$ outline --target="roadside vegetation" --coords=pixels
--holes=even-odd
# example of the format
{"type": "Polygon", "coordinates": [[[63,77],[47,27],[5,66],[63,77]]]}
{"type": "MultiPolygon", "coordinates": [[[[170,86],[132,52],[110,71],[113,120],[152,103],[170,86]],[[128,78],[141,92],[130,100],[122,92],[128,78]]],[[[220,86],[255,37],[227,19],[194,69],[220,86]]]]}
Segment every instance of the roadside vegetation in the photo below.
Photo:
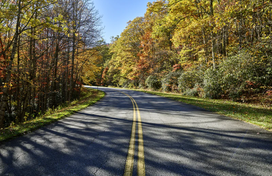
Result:
{"type": "Polygon", "coordinates": [[[87,84],[128,88],[143,89],[168,93],[162,95],[202,107],[206,109],[230,116],[238,118],[271,129],[271,117],[272,97],[272,2],[268,0],[226,0],[222,1],[206,0],[191,1],[187,0],[158,0],[147,4],[147,9],[143,17],[138,17],[129,22],[120,36],[113,37],[111,43],[107,44],[101,37],[101,29],[99,25],[99,17],[92,0],[79,0],[75,1],[61,0],[32,1],[20,0],[14,1],[8,0],[1,2],[0,10],[0,129],[32,121],[61,106],[67,102],[72,103],[81,93],[83,83],[87,84]]]}
{"type": "Polygon", "coordinates": [[[101,35],[100,18],[94,6],[92,0],[46,0],[42,1],[14,0],[5,0],[0,2],[0,129],[10,126],[12,123],[17,124],[33,119],[49,111],[58,107],[67,102],[71,103],[79,97],[81,93],[81,88],[83,83],[88,84],[96,77],[94,76],[102,71],[99,65],[101,58],[100,53],[92,49],[99,44],[98,40],[101,40],[101,35]]]}
{"type": "Polygon", "coordinates": [[[138,17],[130,21],[120,36],[114,37],[109,47],[109,53],[113,56],[104,64],[101,85],[138,89],[146,89],[154,91],[164,92],[170,94],[158,93],[160,94],[213,111],[259,125],[267,129],[271,129],[272,85],[272,22],[272,2],[268,0],[261,1],[257,0],[226,0],[222,1],[206,0],[193,1],[187,0],[158,0],[147,4],[147,9],[143,17],[138,17]]]}
{"type": "Polygon", "coordinates": [[[75,100],[70,103],[68,102],[62,105],[61,105],[54,109],[50,109],[45,112],[45,114],[38,116],[34,119],[23,122],[18,124],[12,123],[7,127],[3,129],[0,129],[0,141],[2,141],[10,139],[14,137],[26,134],[41,127],[52,123],[56,121],[64,118],[69,116],[70,115],[91,105],[92,105],[104,97],[105,93],[101,91],[92,89],[84,88],[83,89],[82,94],[80,98],[75,100]]]}
{"type": "Polygon", "coordinates": [[[109,50],[112,56],[104,65],[104,69],[101,84],[127,88],[138,88],[177,93],[184,95],[193,96],[202,98],[221,99],[228,99],[236,102],[253,103],[260,103],[266,106],[271,106],[272,102],[272,24],[268,21],[272,21],[272,2],[268,0],[261,1],[255,0],[245,0],[241,1],[233,0],[220,1],[206,0],[195,1],[185,0],[158,0],[152,3],[148,3],[146,12],[142,17],[138,17],[130,21],[120,36],[114,37],[109,50]]]}

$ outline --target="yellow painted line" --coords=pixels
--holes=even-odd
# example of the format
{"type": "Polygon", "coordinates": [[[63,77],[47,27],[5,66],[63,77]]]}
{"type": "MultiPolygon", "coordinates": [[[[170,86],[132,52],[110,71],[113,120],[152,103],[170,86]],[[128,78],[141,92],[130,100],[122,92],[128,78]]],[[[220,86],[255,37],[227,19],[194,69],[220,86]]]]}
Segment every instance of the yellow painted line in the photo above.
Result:
{"type": "Polygon", "coordinates": [[[127,159],[126,163],[124,176],[132,176],[133,172],[134,153],[135,147],[135,141],[136,123],[136,112],[137,110],[138,118],[138,154],[137,171],[137,175],[140,176],[145,176],[145,168],[144,151],[143,138],[143,134],[141,120],[140,111],[138,106],[134,98],[127,94],[122,92],[124,94],[129,97],[133,105],[133,109],[134,113],[132,129],[131,137],[129,147],[127,159]]]}
{"type": "Polygon", "coordinates": [[[135,100],[133,99],[135,103],[138,114],[138,157],[137,170],[138,176],[145,176],[145,168],[144,151],[143,138],[143,134],[141,120],[140,112],[137,104],[135,100]]]}
{"type": "MultiPolygon", "coordinates": [[[[134,157],[135,145],[135,139],[136,123],[136,114],[134,102],[131,100],[133,105],[133,120],[131,136],[130,140],[128,153],[126,162],[124,176],[132,176],[133,170],[134,157]]],[[[130,97],[128,98],[132,99],[130,97]]]]}

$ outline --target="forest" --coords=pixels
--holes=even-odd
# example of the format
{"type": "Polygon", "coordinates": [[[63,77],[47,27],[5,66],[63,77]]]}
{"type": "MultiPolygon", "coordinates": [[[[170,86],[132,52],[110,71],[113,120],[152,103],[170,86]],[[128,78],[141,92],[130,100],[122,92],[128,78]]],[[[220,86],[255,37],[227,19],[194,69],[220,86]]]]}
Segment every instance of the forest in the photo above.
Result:
{"type": "Polygon", "coordinates": [[[20,123],[34,118],[42,114],[51,108],[55,108],[61,104],[72,101],[79,96],[83,82],[90,82],[96,77],[94,76],[102,71],[99,65],[101,57],[97,50],[93,49],[97,42],[101,37],[100,33],[101,29],[98,13],[95,9],[92,1],[88,0],[1,0],[0,3],[0,128],[5,127],[12,123],[20,123]]]}
{"type": "Polygon", "coordinates": [[[138,17],[128,22],[127,26],[120,36],[113,37],[109,50],[112,57],[105,61],[101,85],[133,88],[139,88],[178,93],[185,95],[217,99],[228,99],[241,102],[261,102],[271,105],[272,93],[272,37],[271,33],[272,27],[272,1],[266,0],[158,0],[152,3],[148,3],[146,12],[142,17],[138,17]]]}
{"type": "Polygon", "coordinates": [[[49,109],[53,109],[64,103],[70,102],[79,97],[82,90],[82,84],[148,89],[165,92],[173,92],[189,96],[217,99],[229,99],[234,101],[265,104],[271,106],[272,102],[272,1],[268,0],[160,0],[148,3],[145,14],[128,22],[126,27],[120,36],[112,37],[111,43],[107,44],[101,37],[100,17],[91,0],[0,0],[0,129],[12,123],[19,123],[38,117],[49,109]]]}

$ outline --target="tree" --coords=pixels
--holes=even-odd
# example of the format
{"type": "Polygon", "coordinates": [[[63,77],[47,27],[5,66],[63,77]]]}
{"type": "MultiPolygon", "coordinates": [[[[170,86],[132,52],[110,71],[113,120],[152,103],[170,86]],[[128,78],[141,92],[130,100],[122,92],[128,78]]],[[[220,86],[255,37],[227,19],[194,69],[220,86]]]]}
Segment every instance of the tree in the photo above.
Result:
{"type": "Polygon", "coordinates": [[[139,83],[138,78],[136,74],[137,70],[136,71],[135,65],[138,59],[138,54],[140,50],[140,39],[144,32],[141,26],[141,23],[142,25],[144,19],[142,17],[138,17],[133,20],[134,21],[130,21],[129,20],[128,25],[119,38],[112,44],[111,43],[110,51],[113,55],[111,60],[109,63],[110,66],[108,72],[113,73],[117,73],[120,75],[113,76],[113,80],[115,76],[115,78],[121,78],[118,82],[119,85],[125,86],[132,85],[130,86],[136,85],[139,83]]]}
{"type": "Polygon", "coordinates": [[[43,113],[49,108],[54,108],[69,100],[71,101],[79,96],[83,79],[88,75],[88,79],[93,79],[91,73],[97,70],[95,53],[90,51],[100,36],[99,19],[91,1],[85,0],[79,0],[75,1],[65,0],[29,1],[23,0],[11,1],[1,1],[0,20],[0,75],[0,128],[3,128],[12,122],[16,123],[31,119],[43,113]],[[93,70],[86,70],[88,66],[93,70]]]}

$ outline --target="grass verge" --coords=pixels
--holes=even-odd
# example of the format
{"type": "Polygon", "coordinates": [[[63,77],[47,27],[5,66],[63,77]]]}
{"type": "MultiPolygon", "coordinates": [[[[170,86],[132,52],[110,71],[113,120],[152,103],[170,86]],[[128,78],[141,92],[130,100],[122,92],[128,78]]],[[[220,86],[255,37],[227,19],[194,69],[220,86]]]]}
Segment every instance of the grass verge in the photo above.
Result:
{"type": "Polygon", "coordinates": [[[105,93],[101,91],[98,91],[93,89],[83,88],[83,96],[79,99],[74,101],[69,104],[64,105],[60,106],[53,110],[49,109],[45,114],[32,120],[27,121],[21,124],[12,125],[14,124],[12,124],[8,127],[4,129],[0,129],[0,141],[4,141],[15,137],[20,136],[35,130],[41,127],[52,123],[56,121],[64,118],[70,115],[91,105],[95,103],[104,97],[105,93]]]}
{"type": "Polygon", "coordinates": [[[161,96],[175,100],[181,102],[197,106],[213,112],[240,120],[253,124],[257,125],[269,131],[272,131],[272,108],[270,107],[264,107],[260,105],[247,104],[243,103],[234,102],[229,100],[214,99],[210,99],[194,97],[184,96],[179,94],[173,93],[165,93],[152,91],[140,90],[142,92],[161,96]]]}

